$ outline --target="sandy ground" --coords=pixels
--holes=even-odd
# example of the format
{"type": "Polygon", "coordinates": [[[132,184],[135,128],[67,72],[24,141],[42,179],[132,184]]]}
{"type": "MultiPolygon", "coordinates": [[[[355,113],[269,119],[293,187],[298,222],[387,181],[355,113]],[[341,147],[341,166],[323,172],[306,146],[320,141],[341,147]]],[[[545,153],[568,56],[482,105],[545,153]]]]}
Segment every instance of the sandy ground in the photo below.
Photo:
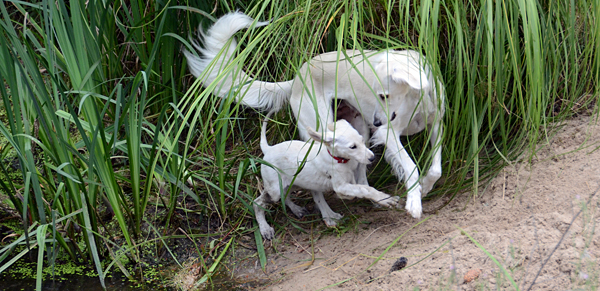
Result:
{"type": "MultiPolygon", "coordinates": [[[[260,290],[315,290],[337,284],[329,289],[357,290],[513,290],[511,279],[522,290],[584,290],[597,289],[600,284],[599,275],[600,241],[597,229],[600,200],[600,194],[592,195],[600,186],[600,124],[584,116],[570,121],[551,138],[549,145],[540,150],[532,163],[517,163],[508,167],[474,198],[466,192],[436,213],[417,221],[404,212],[381,210],[363,207],[366,211],[360,215],[357,229],[339,235],[316,232],[321,237],[311,239],[311,235],[290,231],[278,239],[269,250],[266,273],[262,273],[255,260],[233,269],[239,277],[257,277],[270,280],[267,284],[256,288],[260,290]],[[391,267],[401,256],[408,260],[407,267],[390,273],[391,267]],[[465,282],[465,275],[470,271],[471,282],[465,282]],[[373,264],[380,255],[380,260],[373,264]]],[[[435,209],[447,201],[448,197],[424,203],[425,211],[435,209]]]]}

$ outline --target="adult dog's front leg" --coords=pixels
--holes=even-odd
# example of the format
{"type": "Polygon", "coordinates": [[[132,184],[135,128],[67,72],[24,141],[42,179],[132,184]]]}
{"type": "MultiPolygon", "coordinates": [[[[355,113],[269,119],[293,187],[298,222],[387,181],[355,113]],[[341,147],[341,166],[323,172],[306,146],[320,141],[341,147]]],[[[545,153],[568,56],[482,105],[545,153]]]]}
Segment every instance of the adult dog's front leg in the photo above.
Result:
{"type": "Polygon", "coordinates": [[[440,120],[433,125],[430,130],[430,143],[432,147],[433,151],[433,159],[429,170],[426,176],[422,178],[421,182],[422,188],[422,193],[425,194],[429,192],[433,187],[435,183],[441,176],[442,172],[442,168],[441,164],[442,160],[442,148],[443,126],[440,120]]]}
{"type": "Polygon", "coordinates": [[[390,136],[386,140],[386,144],[385,157],[388,162],[392,166],[395,173],[399,179],[403,179],[408,190],[406,206],[405,209],[415,218],[420,218],[422,213],[421,196],[422,188],[419,182],[419,173],[415,163],[412,160],[401,143],[399,138],[390,132],[390,136]]]}

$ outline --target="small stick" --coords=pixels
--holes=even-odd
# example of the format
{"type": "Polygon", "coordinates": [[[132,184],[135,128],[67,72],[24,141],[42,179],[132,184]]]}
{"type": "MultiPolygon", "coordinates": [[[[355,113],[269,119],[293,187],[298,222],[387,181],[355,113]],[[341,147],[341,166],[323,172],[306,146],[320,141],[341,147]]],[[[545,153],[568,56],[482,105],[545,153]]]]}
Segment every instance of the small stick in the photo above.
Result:
{"type": "MultiPolygon", "coordinates": [[[[527,290],[527,291],[531,290],[531,289],[535,283],[536,280],[539,276],[542,270],[549,260],[553,254],[558,248],[569,231],[570,227],[572,226],[577,217],[582,213],[583,209],[583,207],[573,218],[571,222],[563,234],[561,238],[555,247],[541,266],[538,272],[534,278],[531,284],[527,290]]],[[[600,190],[600,185],[596,190],[590,197],[586,203],[586,207],[589,204],[594,197],[600,190]]]]}

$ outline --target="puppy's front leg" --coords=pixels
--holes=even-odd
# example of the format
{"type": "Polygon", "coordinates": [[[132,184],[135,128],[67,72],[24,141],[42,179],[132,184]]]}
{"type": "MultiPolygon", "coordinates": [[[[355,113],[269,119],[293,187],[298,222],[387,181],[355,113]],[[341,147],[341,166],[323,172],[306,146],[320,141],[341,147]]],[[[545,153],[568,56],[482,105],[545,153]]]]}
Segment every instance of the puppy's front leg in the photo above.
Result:
{"type": "Polygon", "coordinates": [[[369,199],[383,206],[389,207],[393,207],[397,206],[399,200],[398,197],[393,197],[389,195],[379,191],[372,187],[365,185],[345,183],[344,181],[337,181],[334,177],[332,180],[334,191],[339,195],[348,197],[359,198],[364,198],[369,199]]]}

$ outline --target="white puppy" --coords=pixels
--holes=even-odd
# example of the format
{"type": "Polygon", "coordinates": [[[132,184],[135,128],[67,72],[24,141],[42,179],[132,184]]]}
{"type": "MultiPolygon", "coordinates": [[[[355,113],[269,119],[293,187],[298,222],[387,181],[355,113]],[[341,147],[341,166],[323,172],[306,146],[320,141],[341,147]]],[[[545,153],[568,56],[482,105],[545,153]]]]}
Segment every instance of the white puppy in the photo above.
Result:
{"type": "MultiPolygon", "coordinates": [[[[386,145],[385,157],[399,179],[403,179],[408,190],[406,208],[413,217],[420,218],[422,214],[421,195],[429,192],[442,173],[441,161],[442,119],[444,112],[444,92],[442,83],[434,77],[429,67],[419,53],[414,51],[342,51],[326,53],[314,57],[298,69],[295,79],[276,83],[257,81],[250,82],[251,78],[241,70],[242,63],[225,75],[220,74],[234,59],[234,51],[237,45],[232,36],[240,29],[268,24],[268,22],[257,22],[243,13],[235,12],[223,16],[206,32],[200,31],[200,38],[204,47],[193,41],[195,47],[200,53],[200,57],[184,50],[191,73],[202,80],[205,87],[210,87],[219,97],[234,96],[242,104],[262,110],[280,110],[288,101],[297,120],[300,137],[304,140],[311,138],[308,132],[309,127],[324,131],[326,125],[336,120],[339,103],[361,114],[348,119],[362,136],[369,139],[371,129],[375,130],[371,142],[386,145]],[[398,138],[402,135],[410,135],[421,131],[428,127],[428,135],[433,151],[431,166],[426,176],[421,179],[416,165],[410,157],[398,138]]],[[[354,176],[359,184],[368,184],[366,176],[366,165],[360,164],[354,176]]]]}
{"type": "MultiPolygon", "coordinates": [[[[260,147],[264,154],[264,161],[269,163],[261,165],[261,172],[264,186],[264,190],[259,197],[255,199],[253,206],[262,236],[270,241],[274,236],[274,230],[265,220],[264,208],[270,203],[279,201],[282,195],[289,193],[296,188],[302,188],[312,191],[313,198],[322,215],[323,219],[328,226],[336,226],[336,220],[342,219],[342,215],[334,212],[324,200],[323,193],[333,191],[342,199],[366,198],[387,207],[397,206],[398,197],[392,197],[369,186],[356,184],[354,173],[359,164],[368,164],[373,161],[374,155],[365,145],[363,137],[345,120],[329,124],[323,134],[315,132],[311,128],[307,128],[308,135],[317,143],[298,141],[286,141],[273,146],[269,146],[266,137],[266,127],[268,119],[271,114],[270,112],[262,125],[260,147]]],[[[285,203],[296,216],[301,218],[306,214],[306,210],[292,202],[289,195],[284,199],[285,203]]]]}

